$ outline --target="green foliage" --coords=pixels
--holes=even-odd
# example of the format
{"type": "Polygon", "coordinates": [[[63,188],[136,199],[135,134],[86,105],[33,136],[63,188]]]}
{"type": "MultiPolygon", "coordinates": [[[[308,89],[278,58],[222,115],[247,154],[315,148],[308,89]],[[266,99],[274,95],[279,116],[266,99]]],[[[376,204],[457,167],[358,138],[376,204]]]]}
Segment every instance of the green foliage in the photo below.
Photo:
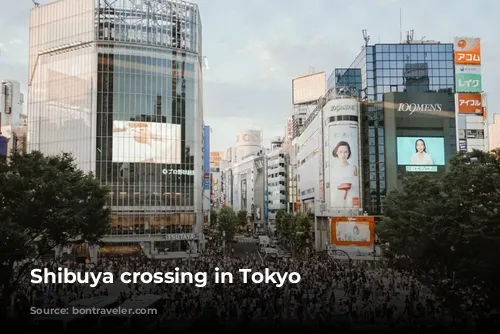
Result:
{"type": "Polygon", "coordinates": [[[500,295],[496,280],[500,275],[500,267],[497,262],[500,252],[500,151],[496,150],[490,154],[478,151],[465,155],[458,155],[451,160],[449,171],[439,182],[424,175],[410,175],[405,176],[403,189],[391,192],[387,197],[385,216],[381,224],[377,225],[377,233],[382,242],[388,244],[383,251],[394,266],[410,271],[431,286],[444,297],[458,305],[465,299],[464,290],[468,298],[477,301],[485,296],[491,306],[498,306],[500,295]],[[471,290],[474,285],[479,288],[471,290]]]}
{"type": "Polygon", "coordinates": [[[243,227],[245,227],[246,226],[248,222],[248,218],[247,211],[245,210],[239,210],[237,214],[237,222],[238,226],[243,227]]]}
{"type": "Polygon", "coordinates": [[[236,233],[237,227],[237,215],[231,207],[225,207],[220,210],[218,217],[218,221],[217,228],[222,237],[225,232],[225,238],[226,242],[230,242],[234,237],[236,233]]]}
{"type": "Polygon", "coordinates": [[[212,210],[210,212],[210,227],[218,226],[217,225],[218,216],[217,211],[213,210],[212,210]]]}
{"type": "Polygon", "coordinates": [[[23,155],[15,152],[10,156],[10,163],[0,162],[0,267],[1,271],[0,286],[12,288],[12,268],[13,263],[36,255],[37,250],[66,245],[77,239],[96,244],[107,229],[110,221],[110,209],[106,207],[108,191],[102,187],[92,174],[86,174],[77,169],[71,156],[67,154],[60,156],[44,156],[39,151],[23,155]]]}
{"type": "Polygon", "coordinates": [[[276,227],[278,235],[280,236],[285,243],[294,248],[295,252],[301,253],[305,251],[306,248],[310,246],[312,235],[312,220],[309,214],[305,213],[299,212],[294,215],[283,210],[279,210],[276,215],[276,227]]]}

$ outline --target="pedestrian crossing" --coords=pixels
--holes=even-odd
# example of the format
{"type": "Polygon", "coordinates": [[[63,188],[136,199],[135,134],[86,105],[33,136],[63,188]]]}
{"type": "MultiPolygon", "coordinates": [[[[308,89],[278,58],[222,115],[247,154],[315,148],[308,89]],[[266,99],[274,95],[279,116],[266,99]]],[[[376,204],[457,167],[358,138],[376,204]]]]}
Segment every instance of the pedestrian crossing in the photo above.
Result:
{"type": "Polygon", "coordinates": [[[238,243],[254,243],[254,244],[258,241],[252,237],[238,236],[236,236],[235,239],[238,243]]]}

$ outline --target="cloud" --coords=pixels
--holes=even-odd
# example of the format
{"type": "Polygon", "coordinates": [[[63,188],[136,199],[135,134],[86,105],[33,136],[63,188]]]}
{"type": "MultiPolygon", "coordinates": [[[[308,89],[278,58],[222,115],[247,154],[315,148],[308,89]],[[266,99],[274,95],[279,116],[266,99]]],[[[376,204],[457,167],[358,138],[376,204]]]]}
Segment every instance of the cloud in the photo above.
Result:
{"type": "Polygon", "coordinates": [[[9,44],[14,45],[18,44],[22,44],[22,41],[19,39],[16,39],[9,41],[9,44]]]}

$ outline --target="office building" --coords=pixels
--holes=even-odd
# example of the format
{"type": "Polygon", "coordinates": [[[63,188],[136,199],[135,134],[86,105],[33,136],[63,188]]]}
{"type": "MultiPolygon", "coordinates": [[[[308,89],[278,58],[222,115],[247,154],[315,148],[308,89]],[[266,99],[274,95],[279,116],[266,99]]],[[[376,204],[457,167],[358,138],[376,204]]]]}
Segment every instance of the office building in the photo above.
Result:
{"type": "Polygon", "coordinates": [[[26,116],[23,112],[24,97],[20,90],[20,83],[12,80],[4,80],[0,82],[0,159],[7,159],[8,155],[14,150],[20,152],[24,152],[26,148],[26,116]]]}
{"type": "MultiPolygon", "coordinates": [[[[297,199],[295,208],[315,214],[315,249],[342,245],[336,244],[338,235],[332,235],[342,226],[355,225],[357,220],[366,222],[362,224],[366,234],[373,230],[372,218],[383,214],[383,202],[387,192],[401,186],[404,175],[411,173],[424,173],[437,177],[443,174],[448,168],[447,163],[457,151],[457,118],[455,110],[455,76],[453,44],[442,44],[438,42],[417,42],[407,41],[407,43],[366,45],[350,67],[334,70],[327,83],[329,89],[325,95],[317,101],[315,109],[307,115],[300,134],[293,139],[291,158],[295,173],[291,176],[296,179],[297,199]],[[334,225],[332,217],[340,221],[340,225],[334,225]],[[427,159],[424,165],[422,156],[427,159]]],[[[351,247],[354,254],[361,251],[359,247],[351,247]]],[[[369,256],[369,252],[363,248],[363,256],[369,256]]],[[[374,237],[369,242],[373,247],[374,237]]]]}
{"type": "Polygon", "coordinates": [[[268,223],[270,231],[274,231],[276,227],[276,213],[280,210],[288,211],[288,175],[289,157],[287,149],[284,146],[284,142],[280,137],[271,142],[271,149],[266,152],[267,165],[267,207],[268,219],[268,223]]]}
{"type": "Polygon", "coordinates": [[[29,149],[51,154],[70,152],[74,155],[77,166],[86,172],[93,172],[103,185],[111,189],[109,203],[112,209],[111,233],[103,238],[104,247],[85,250],[93,259],[97,253],[133,253],[140,251],[151,257],[180,257],[195,253],[203,243],[203,151],[202,28],[198,6],[184,1],[153,0],[145,1],[120,0],[111,2],[88,0],[59,0],[33,8],[30,15],[29,76],[29,149]]]}

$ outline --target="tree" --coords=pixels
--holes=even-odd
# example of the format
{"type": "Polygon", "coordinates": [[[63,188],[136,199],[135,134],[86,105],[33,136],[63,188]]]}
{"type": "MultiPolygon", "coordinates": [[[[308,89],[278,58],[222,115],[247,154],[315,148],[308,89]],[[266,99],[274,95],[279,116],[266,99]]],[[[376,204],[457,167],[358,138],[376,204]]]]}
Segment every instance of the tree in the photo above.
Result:
{"type": "Polygon", "coordinates": [[[218,222],[217,226],[219,232],[222,236],[225,232],[225,241],[228,242],[232,241],[236,233],[237,227],[237,217],[234,211],[231,207],[225,207],[220,210],[218,217],[218,222]]]}
{"type": "Polygon", "coordinates": [[[38,151],[22,155],[14,152],[10,158],[10,163],[0,161],[0,286],[3,286],[2,295],[1,311],[5,311],[10,302],[10,298],[19,280],[24,274],[30,263],[27,263],[15,272],[13,268],[15,263],[29,258],[37,258],[40,254],[39,250],[68,245],[75,241],[85,241],[91,244],[97,243],[109,226],[110,218],[110,210],[106,205],[108,192],[91,173],[87,174],[77,168],[69,153],[58,156],[45,156],[38,151]]]}
{"type": "Polygon", "coordinates": [[[246,210],[239,210],[237,214],[237,225],[241,228],[247,227],[246,226],[248,222],[248,220],[247,211],[246,210]]]}
{"type": "Polygon", "coordinates": [[[218,211],[212,210],[210,212],[210,227],[214,227],[217,226],[217,221],[218,217],[217,212],[218,211]]]}
{"type": "Polygon", "coordinates": [[[439,181],[424,175],[406,175],[402,189],[393,191],[387,196],[385,216],[381,224],[377,225],[377,234],[386,246],[383,251],[395,268],[409,271],[447,300],[447,305],[455,305],[458,313],[458,306],[466,300],[471,300],[475,306],[484,306],[480,299],[486,298],[489,307],[498,307],[500,294],[496,280],[500,275],[500,266],[498,266],[498,254],[500,254],[500,149],[490,154],[478,151],[466,155],[460,154],[451,160],[448,172],[439,181]]]}
{"type": "Polygon", "coordinates": [[[295,216],[292,214],[287,212],[283,212],[280,216],[281,216],[278,224],[279,224],[279,232],[284,242],[289,246],[291,246],[293,242],[293,236],[295,224],[294,219],[295,221],[295,216]]]}
{"type": "Polygon", "coordinates": [[[295,251],[300,254],[304,252],[311,244],[312,230],[312,221],[309,213],[300,212],[296,214],[293,220],[293,224],[292,237],[295,251]]]}
{"type": "Polygon", "coordinates": [[[276,212],[275,220],[276,224],[276,231],[278,235],[282,237],[284,225],[284,221],[283,217],[285,216],[286,212],[285,210],[281,209],[276,212]]]}

